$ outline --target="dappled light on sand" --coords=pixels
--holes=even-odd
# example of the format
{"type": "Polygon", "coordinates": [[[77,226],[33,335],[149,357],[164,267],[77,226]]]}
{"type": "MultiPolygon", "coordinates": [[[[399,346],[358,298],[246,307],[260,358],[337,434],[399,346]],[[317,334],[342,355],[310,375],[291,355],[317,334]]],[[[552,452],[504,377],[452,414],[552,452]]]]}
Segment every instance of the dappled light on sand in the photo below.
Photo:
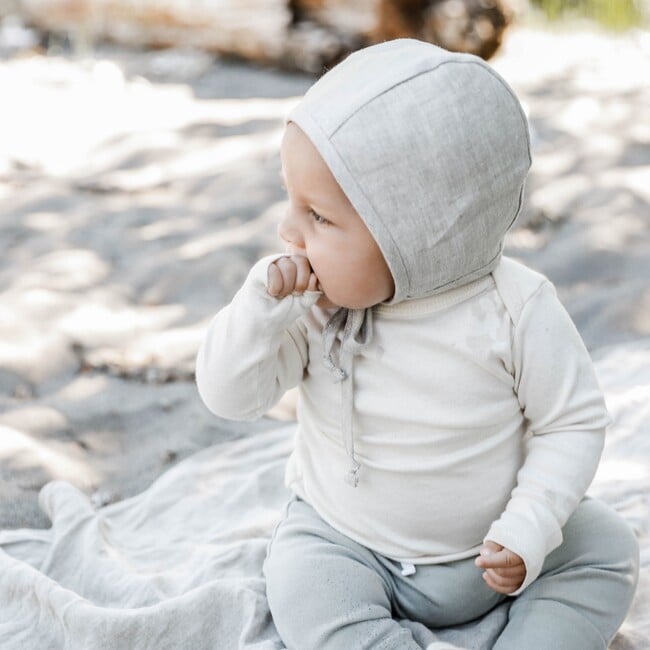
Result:
{"type": "Polygon", "coordinates": [[[50,479],[63,479],[88,485],[96,478],[94,473],[85,461],[74,458],[69,449],[59,451],[17,430],[0,425],[0,436],[2,440],[2,446],[0,450],[0,463],[9,461],[13,471],[26,473],[35,467],[42,469],[50,479]]]}
{"type": "MultiPolygon", "coordinates": [[[[127,79],[118,64],[105,60],[87,60],[74,65],[62,59],[33,58],[6,62],[0,67],[0,84],[3,88],[3,119],[0,123],[0,139],[3,143],[0,159],[0,172],[8,171],[14,161],[56,176],[78,176],[98,171],[119,162],[119,157],[129,153],[129,142],[115,143],[114,138],[134,136],[134,143],[154,149],[166,149],[178,146],[182,140],[182,129],[197,124],[210,124],[232,127],[256,120],[274,121],[278,121],[299,97],[276,98],[218,99],[197,102],[190,88],[184,85],[154,85],[139,75],[127,79]]],[[[271,140],[262,136],[237,138],[232,142],[214,141],[214,152],[205,151],[202,156],[188,151],[191,172],[208,171],[208,165],[231,163],[262,144],[262,151],[280,142],[278,132],[271,134],[271,140]]],[[[150,181],[157,180],[153,158],[150,165],[131,169],[132,173],[150,181]]]]}

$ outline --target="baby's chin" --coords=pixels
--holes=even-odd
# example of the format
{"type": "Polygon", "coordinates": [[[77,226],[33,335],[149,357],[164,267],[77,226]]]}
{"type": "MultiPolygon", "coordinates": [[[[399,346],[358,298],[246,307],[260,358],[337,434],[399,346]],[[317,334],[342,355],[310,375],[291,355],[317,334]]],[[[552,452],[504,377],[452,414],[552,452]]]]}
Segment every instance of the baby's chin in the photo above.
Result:
{"type": "Polygon", "coordinates": [[[328,309],[337,308],[341,307],[332,301],[323,293],[316,303],[317,306],[323,309],[328,309]]]}
{"type": "Polygon", "coordinates": [[[317,302],[316,305],[321,308],[326,309],[338,308],[343,307],[349,309],[365,309],[374,305],[352,301],[342,300],[340,302],[331,300],[324,292],[317,302]]]}

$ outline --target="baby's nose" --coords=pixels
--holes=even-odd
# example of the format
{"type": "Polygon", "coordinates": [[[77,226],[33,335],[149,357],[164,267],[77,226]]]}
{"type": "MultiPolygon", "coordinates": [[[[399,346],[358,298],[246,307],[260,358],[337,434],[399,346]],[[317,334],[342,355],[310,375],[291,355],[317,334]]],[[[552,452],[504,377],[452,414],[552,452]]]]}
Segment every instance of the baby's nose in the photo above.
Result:
{"type": "Polygon", "coordinates": [[[304,248],[304,240],[300,231],[292,221],[291,217],[287,213],[279,224],[277,230],[279,235],[282,240],[296,248],[304,248]]]}

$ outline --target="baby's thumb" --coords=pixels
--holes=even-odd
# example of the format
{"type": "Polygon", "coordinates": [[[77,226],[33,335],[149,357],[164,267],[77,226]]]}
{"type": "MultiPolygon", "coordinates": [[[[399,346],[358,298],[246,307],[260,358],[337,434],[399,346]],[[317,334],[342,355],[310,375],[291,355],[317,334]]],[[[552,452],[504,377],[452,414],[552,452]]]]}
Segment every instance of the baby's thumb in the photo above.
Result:
{"type": "Polygon", "coordinates": [[[479,554],[475,559],[475,565],[481,567],[493,566],[493,560],[495,555],[501,551],[503,547],[490,540],[486,540],[479,550],[479,554]]]}

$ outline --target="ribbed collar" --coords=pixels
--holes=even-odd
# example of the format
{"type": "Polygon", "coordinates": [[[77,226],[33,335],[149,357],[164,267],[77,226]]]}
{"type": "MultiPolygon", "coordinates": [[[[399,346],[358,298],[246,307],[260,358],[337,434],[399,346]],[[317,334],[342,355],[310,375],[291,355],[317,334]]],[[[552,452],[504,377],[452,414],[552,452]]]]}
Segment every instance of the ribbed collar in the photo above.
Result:
{"type": "Polygon", "coordinates": [[[394,305],[389,305],[381,303],[375,306],[373,310],[376,316],[383,318],[393,318],[406,319],[436,312],[464,301],[495,286],[493,275],[488,273],[486,276],[462,286],[432,296],[406,300],[394,305]]]}

